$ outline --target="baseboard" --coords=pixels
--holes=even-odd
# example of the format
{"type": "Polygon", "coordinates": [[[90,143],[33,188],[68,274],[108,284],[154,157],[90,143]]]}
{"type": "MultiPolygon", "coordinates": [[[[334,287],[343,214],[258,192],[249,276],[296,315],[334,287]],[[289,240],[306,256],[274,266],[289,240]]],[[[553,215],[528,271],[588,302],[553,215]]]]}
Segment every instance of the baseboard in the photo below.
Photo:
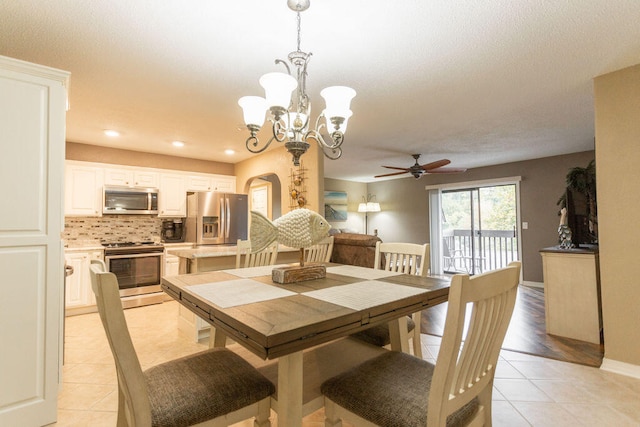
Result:
{"type": "Polygon", "coordinates": [[[635,365],[610,359],[604,358],[600,369],[610,372],[631,377],[638,379],[640,379],[640,365],[635,365]]]}
{"type": "Polygon", "coordinates": [[[522,285],[531,287],[543,289],[544,287],[544,283],[542,282],[527,281],[523,281],[522,284],[522,285]]]}

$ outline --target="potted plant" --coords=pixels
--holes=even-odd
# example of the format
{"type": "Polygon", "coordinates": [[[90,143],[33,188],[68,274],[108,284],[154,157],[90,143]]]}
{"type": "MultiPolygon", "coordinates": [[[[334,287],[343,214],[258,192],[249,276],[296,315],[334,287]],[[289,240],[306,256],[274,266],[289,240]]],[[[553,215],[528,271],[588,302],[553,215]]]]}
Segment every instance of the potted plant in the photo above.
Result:
{"type": "Polygon", "coordinates": [[[586,167],[576,167],[569,169],[566,178],[566,191],[560,198],[556,204],[561,208],[566,208],[569,213],[569,227],[573,229],[576,243],[598,244],[596,178],[595,160],[591,160],[586,167]]]}

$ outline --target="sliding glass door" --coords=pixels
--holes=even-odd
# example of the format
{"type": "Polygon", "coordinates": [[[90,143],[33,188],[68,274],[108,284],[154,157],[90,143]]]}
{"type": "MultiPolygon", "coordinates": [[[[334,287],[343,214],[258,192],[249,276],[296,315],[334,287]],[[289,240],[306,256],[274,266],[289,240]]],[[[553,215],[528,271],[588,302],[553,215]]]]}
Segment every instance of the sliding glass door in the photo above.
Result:
{"type": "Polygon", "coordinates": [[[516,184],[507,184],[491,186],[462,188],[440,191],[440,231],[442,249],[440,254],[443,271],[447,273],[461,273],[477,274],[487,271],[504,267],[510,262],[519,258],[518,249],[516,184]]]}

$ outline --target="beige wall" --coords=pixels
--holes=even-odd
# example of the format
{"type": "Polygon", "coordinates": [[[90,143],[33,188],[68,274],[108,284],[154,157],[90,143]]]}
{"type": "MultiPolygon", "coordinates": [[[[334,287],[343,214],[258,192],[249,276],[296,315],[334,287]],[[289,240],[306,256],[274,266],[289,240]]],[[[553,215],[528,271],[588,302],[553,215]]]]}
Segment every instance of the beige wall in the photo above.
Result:
{"type": "Polygon", "coordinates": [[[234,175],[234,165],[230,163],[217,162],[179,157],[126,150],[70,142],[66,142],[66,160],[73,160],[122,165],[135,166],[193,172],[227,175],[234,175]]]}
{"type": "Polygon", "coordinates": [[[640,330],[638,326],[640,295],[640,265],[635,245],[640,239],[640,227],[637,222],[640,210],[640,64],[632,67],[598,77],[594,81],[596,129],[596,156],[600,250],[600,259],[605,350],[605,359],[640,366],[640,330]]]}
{"type": "Polygon", "coordinates": [[[566,174],[570,168],[577,166],[585,167],[595,156],[594,151],[584,152],[480,168],[470,169],[465,174],[447,175],[428,175],[417,180],[411,177],[395,180],[375,182],[368,185],[368,192],[375,194],[381,205],[382,212],[369,215],[369,230],[377,228],[382,241],[401,241],[417,243],[429,242],[429,230],[428,217],[429,207],[426,186],[447,183],[455,183],[521,176],[521,221],[529,222],[529,228],[522,231],[522,248],[523,276],[525,281],[543,282],[542,271],[542,261],[538,250],[557,244],[557,230],[559,221],[557,201],[564,191],[566,174]]]}
{"type": "MultiPolygon", "coordinates": [[[[251,157],[235,165],[236,185],[236,191],[242,193],[248,193],[251,182],[256,177],[272,174],[278,175],[281,185],[281,209],[283,215],[290,211],[290,202],[289,189],[291,178],[291,172],[294,168],[291,155],[290,155],[283,146],[251,157]]],[[[307,204],[306,208],[323,214],[323,201],[322,197],[324,185],[323,181],[324,157],[316,145],[312,144],[308,151],[301,158],[301,165],[305,169],[304,174],[307,204]]]]}
{"type": "MultiPolygon", "coordinates": [[[[357,212],[358,206],[367,195],[367,184],[343,180],[329,178],[325,178],[324,183],[325,191],[343,191],[347,193],[347,221],[335,222],[330,222],[333,229],[346,229],[353,230],[358,233],[365,233],[365,214],[357,212]]],[[[369,226],[369,234],[373,234],[373,228],[369,226]]],[[[368,214],[370,220],[372,215],[377,214],[368,214]]]]}

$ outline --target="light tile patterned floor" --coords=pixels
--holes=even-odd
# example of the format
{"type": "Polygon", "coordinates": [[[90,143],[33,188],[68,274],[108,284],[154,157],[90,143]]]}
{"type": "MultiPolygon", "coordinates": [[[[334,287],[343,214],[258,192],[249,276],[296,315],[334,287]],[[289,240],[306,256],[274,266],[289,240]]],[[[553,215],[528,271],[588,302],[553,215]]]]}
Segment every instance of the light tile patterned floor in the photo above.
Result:
{"type": "MultiPolygon", "coordinates": [[[[615,426],[640,426],[640,380],[605,372],[598,369],[511,352],[503,351],[497,368],[493,398],[493,425],[513,427],[522,426],[615,426]]],[[[84,427],[115,426],[117,402],[116,377],[112,357],[97,313],[66,318],[65,364],[63,371],[63,388],[59,398],[57,427],[75,426],[84,427]]],[[[125,310],[128,323],[143,369],[165,361],[205,349],[206,345],[191,342],[177,331],[177,302],[168,302],[163,304],[125,310]]],[[[440,339],[429,335],[422,335],[424,357],[433,361],[437,355],[440,339]]],[[[305,417],[304,427],[324,427],[322,410],[305,417]]],[[[251,427],[253,422],[247,421],[233,427],[251,427]]],[[[277,426],[277,418],[274,413],[272,426],[277,426]]]]}

